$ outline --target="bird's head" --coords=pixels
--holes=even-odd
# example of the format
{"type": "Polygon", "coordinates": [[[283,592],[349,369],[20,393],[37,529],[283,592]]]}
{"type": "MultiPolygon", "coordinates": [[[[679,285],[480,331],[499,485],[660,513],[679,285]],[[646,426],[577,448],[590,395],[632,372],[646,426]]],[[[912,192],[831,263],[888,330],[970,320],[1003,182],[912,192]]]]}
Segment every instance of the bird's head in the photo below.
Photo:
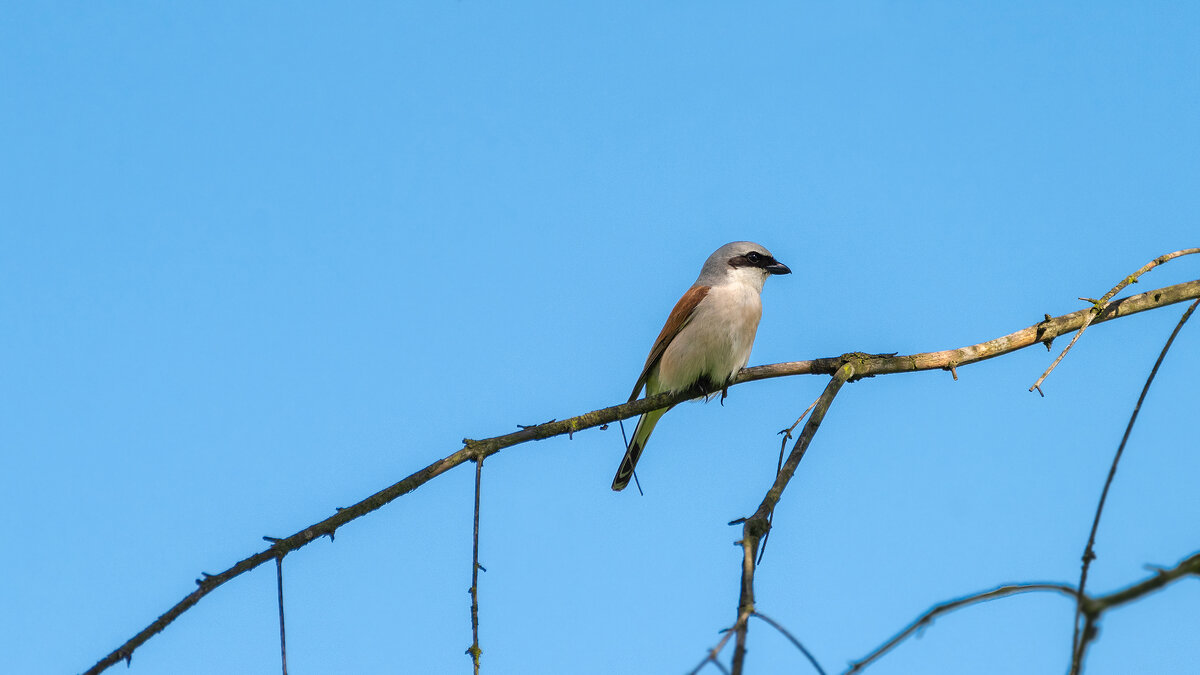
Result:
{"type": "Polygon", "coordinates": [[[746,241],[728,243],[715,251],[705,263],[696,284],[705,285],[717,285],[722,283],[739,282],[753,285],[760,290],[768,276],[773,275],[789,274],[791,270],[784,264],[776,260],[770,252],[762,245],[746,241]]]}

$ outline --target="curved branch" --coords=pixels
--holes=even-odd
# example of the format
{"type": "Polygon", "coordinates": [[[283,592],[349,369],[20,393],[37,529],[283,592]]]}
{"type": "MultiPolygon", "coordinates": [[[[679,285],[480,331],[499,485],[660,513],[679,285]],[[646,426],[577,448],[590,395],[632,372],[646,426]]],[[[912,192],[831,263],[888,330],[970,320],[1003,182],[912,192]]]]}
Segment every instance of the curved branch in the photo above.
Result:
{"type": "Polygon", "coordinates": [[[752,615],[764,621],[773,627],[778,631],[787,639],[803,654],[819,675],[825,675],[827,674],[816,659],[803,644],[781,625],[767,616],[759,612],[755,611],[752,615]]]}
{"type": "Polygon", "coordinates": [[[1057,592],[1074,599],[1076,595],[1076,589],[1070,585],[1053,583],[1008,584],[988,591],[962,597],[935,605],[920,616],[878,648],[859,661],[851,662],[850,668],[845,671],[843,675],[851,675],[860,671],[893,649],[914,633],[931,623],[938,616],[964,607],[1014,595],[1031,592],[1057,592]]]}
{"type": "MultiPolygon", "coordinates": [[[[1074,601],[1079,595],[1076,588],[1068,584],[1054,583],[1007,584],[990,590],[937,604],[925,612],[885,643],[860,660],[853,662],[843,675],[852,675],[861,671],[909,637],[932,622],[937,616],[972,605],[1028,592],[1056,592],[1074,601]]],[[[1171,569],[1160,569],[1152,576],[1123,589],[1104,595],[1095,597],[1083,596],[1083,611],[1092,627],[1104,612],[1148,595],[1179,579],[1191,575],[1200,576],[1200,552],[1196,552],[1171,569]]]]}
{"type": "MultiPolygon", "coordinates": [[[[85,675],[95,675],[120,661],[130,659],[134,650],[162,630],[206,595],[230,580],[275,558],[302,547],[323,536],[333,537],[338,528],[381,507],[462,463],[477,458],[482,459],[510,446],[576,432],[632,417],[688,400],[692,395],[686,393],[669,393],[605,408],[574,417],[525,428],[517,432],[482,440],[464,439],[464,447],[334,515],[275,542],[270,548],[247,557],[221,573],[197,580],[198,587],[148,626],[86,671],[85,675]]],[[[809,374],[834,374],[844,363],[853,362],[855,378],[891,373],[952,368],[994,357],[1042,342],[1080,327],[1093,310],[1087,309],[1043,321],[1028,328],[990,341],[953,350],[901,356],[873,356],[855,353],[838,357],[775,364],[744,369],[735,380],[735,384],[783,376],[809,374]]],[[[1200,279],[1110,302],[1091,322],[1099,323],[1190,299],[1200,298],[1200,279]]]]}

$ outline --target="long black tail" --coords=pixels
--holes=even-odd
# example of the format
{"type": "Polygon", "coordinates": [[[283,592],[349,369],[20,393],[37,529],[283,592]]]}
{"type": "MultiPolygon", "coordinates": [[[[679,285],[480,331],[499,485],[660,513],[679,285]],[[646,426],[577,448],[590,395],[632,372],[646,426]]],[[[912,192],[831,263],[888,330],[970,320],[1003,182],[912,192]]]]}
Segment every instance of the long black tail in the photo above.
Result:
{"type": "Polygon", "coordinates": [[[645,447],[636,440],[631,443],[626,452],[612,483],[612,490],[619,491],[627,487],[633,475],[635,467],[645,447]]]}
{"type": "Polygon", "coordinates": [[[662,409],[649,412],[641,416],[635,429],[633,436],[611,486],[614,491],[623,490],[629,483],[633,476],[636,465],[643,451],[648,438],[658,421],[668,409],[662,409]]]}

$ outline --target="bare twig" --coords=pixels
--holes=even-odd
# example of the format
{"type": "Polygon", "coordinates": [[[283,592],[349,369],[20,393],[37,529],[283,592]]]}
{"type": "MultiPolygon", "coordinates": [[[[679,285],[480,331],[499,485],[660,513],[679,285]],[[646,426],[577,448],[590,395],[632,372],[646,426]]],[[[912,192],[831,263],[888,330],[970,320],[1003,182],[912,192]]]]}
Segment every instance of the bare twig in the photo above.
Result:
{"type": "MultiPolygon", "coordinates": [[[[1076,588],[1068,584],[1054,583],[1030,583],[1026,584],[1011,584],[937,604],[922,614],[898,633],[862,659],[852,662],[843,675],[852,675],[861,671],[918,631],[931,624],[937,616],[972,605],[1015,595],[1032,592],[1053,592],[1074,600],[1080,596],[1076,588]]],[[[1093,627],[1104,612],[1141,598],[1163,588],[1167,585],[1189,575],[1200,576],[1200,552],[1196,552],[1171,569],[1156,568],[1154,575],[1120,590],[1098,597],[1084,596],[1083,611],[1093,627]]]]}
{"type": "Polygon", "coordinates": [[[1172,568],[1156,568],[1153,575],[1124,589],[1094,598],[1085,604],[1084,610],[1085,614],[1099,615],[1109,610],[1139,599],[1189,575],[1200,577],[1200,552],[1195,552],[1172,568]]]}
{"type": "Polygon", "coordinates": [[[1096,636],[1099,621],[1102,614],[1108,610],[1148,595],[1185,576],[1191,575],[1200,576],[1200,552],[1193,554],[1172,569],[1158,569],[1153,576],[1119,591],[1095,598],[1084,597],[1082,608],[1084,619],[1083,627],[1080,632],[1078,649],[1073,653],[1071,673],[1081,672],[1087,648],[1096,636]]]}
{"type": "MultiPolygon", "coordinates": [[[[1092,307],[1065,315],[1047,318],[1029,327],[1004,336],[970,346],[943,351],[893,356],[877,356],[857,355],[860,364],[868,366],[872,375],[947,369],[952,363],[959,367],[1006,354],[1039,343],[1043,344],[1059,336],[1078,329],[1092,313],[1092,307]]],[[[1093,325],[1160,307],[1200,297],[1200,280],[1194,280],[1109,302],[1091,321],[1093,325]]],[[[800,374],[832,374],[846,358],[856,355],[843,356],[759,366],[743,369],[734,383],[800,374]]]]}
{"type": "MultiPolygon", "coordinates": [[[[135,650],[218,587],[282,554],[298,549],[323,536],[333,536],[338,528],[369,513],[414,490],[430,480],[471,459],[490,456],[507,447],[575,432],[599,426],[686,401],[691,393],[661,394],[483,440],[464,439],[464,447],[351,506],[337,510],[336,514],[277,541],[270,547],[238,562],[226,570],[198,581],[198,587],[123,644],[86,671],[84,675],[95,675],[121,661],[130,658],[135,650]]],[[[1088,309],[1045,320],[1020,331],[979,344],[947,351],[895,356],[854,355],[775,364],[744,369],[735,379],[735,384],[778,377],[809,374],[833,374],[849,359],[854,360],[856,373],[862,376],[941,369],[954,362],[958,367],[1021,349],[1079,328],[1092,310],[1088,309]]],[[[1098,323],[1200,297],[1200,279],[1110,302],[1091,322],[1098,323]]]]}
{"type": "Polygon", "coordinates": [[[277,581],[280,637],[282,674],[287,675],[286,640],[285,630],[284,607],[283,574],[282,569],[283,555],[276,557],[277,571],[277,581]]]}
{"type": "Polygon", "coordinates": [[[777,474],[782,468],[784,455],[786,450],[786,444],[788,440],[792,439],[792,432],[816,405],[820,400],[818,396],[818,399],[814,400],[802,413],[789,428],[780,431],[777,434],[783,436],[777,469],[777,474]]]}
{"type": "Polygon", "coordinates": [[[1095,559],[1094,545],[1098,527],[1110,488],[1126,445],[1148,391],[1164,359],[1174,340],[1200,302],[1196,300],[1189,306],[1180,319],[1164,345],[1145,383],[1114,456],[1100,496],[1087,542],[1083,553],[1079,588],[1079,596],[1073,623],[1072,655],[1070,673],[1076,675],[1081,671],[1084,653],[1094,631],[1090,630],[1092,621],[1086,620],[1081,627],[1087,578],[1091,562],[1095,559]]]}
{"type": "Polygon", "coordinates": [[[879,647],[863,658],[852,663],[843,675],[850,675],[859,672],[891,650],[914,633],[931,623],[938,616],[967,606],[1022,593],[1045,591],[1056,592],[1075,598],[1076,594],[1075,589],[1068,584],[1044,583],[1006,585],[987,591],[966,596],[941,603],[932,607],[879,647]]]}
{"type": "Polygon", "coordinates": [[[749,613],[739,615],[738,619],[733,626],[723,631],[723,635],[720,641],[712,648],[707,652],[705,658],[687,675],[695,675],[701,671],[707,663],[712,663],[717,666],[720,670],[728,675],[728,671],[718,659],[720,653],[732,635],[734,635],[739,626],[748,621],[749,613]]]}
{"type": "Polygon", "coordinates": [[[826,675],[824,670],[812,654],[805,648],[803,644],[781,625],[769,617],[759,612],[755,611],[752,615],[764,621],[776,629],[796,647],[801,651],[819,675],[826,675]]]}
{"type": "MultiPolygon", "coordinates": [[[[738,617],[755,612],[753,586],[756,554],[760,540],[769,528],[769,516],[775,508],[823,420],[834,398],[845,383],[859,374],[854,363],[846,362],[836,371],[819,399],[785,463],[755,513],[744,522],[742,539],[743,557],[738,617]]],[[[743,671],[748,622],[739,622],[732,665],[732,675],[739,675],[743,671]]]]}
{"type": "Polygon", "coordinates": [[[472,567],[472,583],[469,591],[471,598],[471,616],[473,643],[467,650],[467,654],[472,657],[474,675],[479,675],[481,650],[479,643],[478,626],[478,573],[480,569],[479,558],[479,524],[480,502],[481,474],[483,460],[481,456],[476,462],[474,502],[473,550],[472,567]]]}
{"type": "MultiPolygon", "coordinates": [[[[792,439],[792,432],[816,405],[819,400],[819,396],[818,399],[814,400],[789,428],[780,431],[778,434],[783,436],[777,465],[777,476],[782,469],[786,448],[787,441],[792,439]]],[[[757,559],[757,565],[761,565],[769,539],[770,531],[770,526],[773,520],[773,510],[768,516],[768,523],[767,530],[763,537],[757,559]]]]}
{"type": "Polygon", "coordinates": [[[1155,267],[1175,258],[1200,252],[1200,248],[1189,248],[1160,256],[1151,261],[1131,275],[1125,278],[1100,299],[1079,298],[1090,303],[1094,306],[1089,310],[1090,314],[1067,346],[1029,389],[1032,393],[1035,389],[1041,394],[1040,386],[1066,355],[1089,325],[1093,322],[1093,318],[1099,315],[1108,301],[1128,285],[1138,282],[1139,277],[1155,267]]]}
{"type": "Polygon", "coordinates": [[[754,593],[753,584],[757,538],[748,539],[744,536],[740,542],[743,550],[743,557],[739,604],[739,620],[736,624],[733,632],[736,636],[732,666],[732,675],[741,675],[743,670],[748,630],[748,621],[741,621],[742,615],[747,617],[754,611],[754,593]]]}
{"type": "Polygon", "coordinates": [[[717,668],[725,675],[730,675],[730,671],[718,660],[715,659],[710,662],[717,668]]]}

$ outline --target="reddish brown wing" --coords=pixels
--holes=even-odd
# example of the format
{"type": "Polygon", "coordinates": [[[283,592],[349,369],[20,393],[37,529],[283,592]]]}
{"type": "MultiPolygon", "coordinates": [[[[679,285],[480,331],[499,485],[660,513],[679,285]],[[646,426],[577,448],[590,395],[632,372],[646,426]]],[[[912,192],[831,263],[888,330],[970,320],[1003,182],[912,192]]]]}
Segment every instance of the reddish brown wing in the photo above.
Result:
{"type": "Polygon", "coordinates": [[[667,347],[674,338],[690,320],[695,309],[710,290],[710,286],[694,286],[685,293],[673,309],[648,356],[644,368],[635,385],[629,401],[635,400],[645,385],[650,371],[661,358],[667,347]]]}

